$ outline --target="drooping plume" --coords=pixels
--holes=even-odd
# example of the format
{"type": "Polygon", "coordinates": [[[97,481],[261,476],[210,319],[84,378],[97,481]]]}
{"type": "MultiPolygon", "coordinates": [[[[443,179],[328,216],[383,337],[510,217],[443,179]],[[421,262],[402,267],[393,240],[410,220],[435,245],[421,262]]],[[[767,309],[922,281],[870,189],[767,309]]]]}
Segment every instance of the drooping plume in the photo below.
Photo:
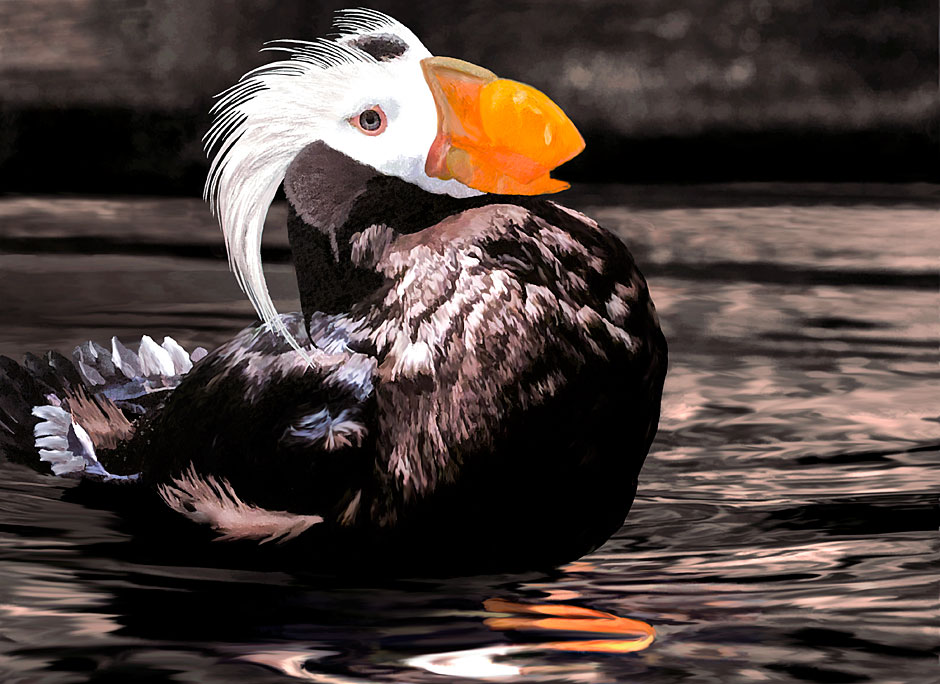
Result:
{"type": "Polygon", "coordinates": [[[244,75],[236,85],[221,94],[212,111],[214,122],[204,141],[212,160],[204,194],[220,224],[224,236],[230,267],[262,321],[286,338],[300,352],[301,346],[282,324],[267,287],[260,254],[265,217],[291,161],[307,145],[322,138],[317,122],[328,120],[329,104],[340,99],[356,71],[404,50],[426,50],[412,32],[392,18],[368,9],[340,11],[333,25],[340,33],[334,38],[310,41],[276,41],[266,44],[264,50],[287,52],[288,58],[258,68],[244,75]]]}

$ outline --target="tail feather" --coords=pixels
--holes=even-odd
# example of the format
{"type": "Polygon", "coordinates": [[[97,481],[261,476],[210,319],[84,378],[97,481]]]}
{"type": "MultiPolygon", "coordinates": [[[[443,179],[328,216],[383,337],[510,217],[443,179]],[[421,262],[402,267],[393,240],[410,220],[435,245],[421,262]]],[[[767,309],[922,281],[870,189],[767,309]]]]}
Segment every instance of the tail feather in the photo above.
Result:
{"type": "Polygon", "coordinates": [[[81,379],[72,363],[58,352],[50,351],[40,358],[28,352],[24,358],[24,367],[31,372],[44,389],[44,394],[51,394],[60,395],[71,392],[83,384],[81,379]]]}
{"type": "Polygon", "coordinates": [[[190,354],[172,338],[165,337],[161,346],[146,334],[141,339],[137,352],[131,350],[115,337],[111,341],[111,350],[92,342],[87,342],[75,348],[73,355],[74,366],[90,391],[102,393],[109,398],[119,402],[132,400],[154,392],[171,389],[177,385],[181,376],[191,370],[193,363],[206,354],[205,350],[199,346],[190,354]]]}
{"type": "Polygon", "coordinates": [[[125,378],[131,379],[142,376],[140,361],[139,356],[125,347],[116,337],[112,337],[112,348],[111,357],[115,367],[125,378]]]}
{"type": "MultiPolygon", "coordinates": [[[[34,427],[35,445],[39,450],[39,457],[41,461],[49,464],[54,475],[64,476],[74,474],[80,474],[84,469],[85,463],[80,450],[73,452],[70,448],[69,441],[69,434],[72,423],[70,414],[61,407],[52,405],[35,406],[31,414],[40,420],[34,427]]],[[[73,435],[73,441],[77,441],[77,437],[73,435]]]]}
{"type": "Polygon", "coordinates": [[[93,387],[106,384],[108,378],[114,378],[116,370],[111,359],[111,353],[99,344],[92,341],[87,341],[73,350],[73,361],[86,384],[93,387]]]}
{"type": "Polygon", "coordinates": [[[112,337],[111,349],[90,341],[76,347],[70,360],[55,351],[41,356],[26,354],[21,364],[0,355],[0,452],[10,459],[39,469],[44,462],[55,475],[110,480],[129,480],[137,476],[112,475],[102,466],[96,449],[110,449],[133,434],[132,418],[146,412],[147,396],[172,389],[206,352],[198,347],[191,356],[172,338],[166,337],[161,345],[146,335],[134,351],[112,337]]]}
{"type": "Polygon", "coordinates": [[[31,412],[34,405],[46,403],[45,395],[50,392],[50,388],[35,377],[31,372],[8,357],[0,356],[0,450],[12,460],[23,463],[31,463],[35,458],[35,450],[31,441],[35,420],[31,412]]]}
{"type": "Polygon", "coordinates": [[[107,471],[98,459],[92,438],[82,425],[75,421],[71,413],[60,406],[47,405],[34,407],[31,414],[41,420],[34,426],[35,445],[39,450],[40,461],[48,463],[54,475],[69,477],[90,477],[107,481],[115,480],[124,481],[132,481],[137,479],[137,474],[127,475],[115,475],[107,471]]]}

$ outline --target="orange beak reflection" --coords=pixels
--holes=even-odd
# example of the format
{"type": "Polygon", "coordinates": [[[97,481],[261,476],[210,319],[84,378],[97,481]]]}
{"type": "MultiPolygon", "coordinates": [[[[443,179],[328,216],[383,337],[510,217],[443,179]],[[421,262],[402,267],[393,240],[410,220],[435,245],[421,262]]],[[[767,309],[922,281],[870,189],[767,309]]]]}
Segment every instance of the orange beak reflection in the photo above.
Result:
{"type": "Polygon", "coordinates": [[[489,193],[531,195],[559,192],[570,185],[550,177],[550,171],[581,152],[586,145],[577,129],[561,109],[544,94],[528,85],[497,77],[492,72],[464,61],[443,57],[430,57],[421,63],[438,109],[438,134],[427,157],[426,175],[446,180],[455,179],[472,188],[489,193]]]}
{"type": "Polygon", "coordinates": [[[510,614],[505,617],[488,618],[485,623],[494,630],[536,630],[582,632],[613,635],[614,638],[547,642],[540,644],[540,648],[548,650],[617,653],[635,652],[646,648],[655,640],[655,629],[648,623],[582,607],[560,604],[522,604],[492,598],[484,602],[486,611],[510,614]]]}
{"type": "Polygon", "coordinates": [[[476,679],[516,677],[508,681],[561,681],[594,681],[597,673],[591,663],[585,671],[573,662],[540,662],[531,656],[548,651],[581,652],[620,654],[641,651],[649,646],[655,638],[655,628],[642,621],[619,617],[609,613],[565,604],[523,604],[497,599],[484,601],[484,610],[502,615],[487,618],[484,623],[494,630],[530,630],[592,634],[603,638],[526,643],[501,643],[485,647],[415,656],[404,662],[439,675],[476,679]],[[525,660],[514,662],[507,656],[527,655],[525,660]]]}

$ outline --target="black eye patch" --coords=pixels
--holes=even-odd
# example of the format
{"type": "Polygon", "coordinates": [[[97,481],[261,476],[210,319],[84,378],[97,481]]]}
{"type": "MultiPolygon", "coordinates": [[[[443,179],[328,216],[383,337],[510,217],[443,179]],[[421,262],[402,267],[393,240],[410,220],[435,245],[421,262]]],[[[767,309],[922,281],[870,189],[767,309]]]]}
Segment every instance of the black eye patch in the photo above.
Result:
{"type": "Polygon", "coordinates": [[[401,56],[407,51],[408,47],[406,43],[396,36],[389,34],[371,34],[358,37],[350,41],[349,44],[365,52],[374,58],[379,61],[390,61],[401,56]]]}

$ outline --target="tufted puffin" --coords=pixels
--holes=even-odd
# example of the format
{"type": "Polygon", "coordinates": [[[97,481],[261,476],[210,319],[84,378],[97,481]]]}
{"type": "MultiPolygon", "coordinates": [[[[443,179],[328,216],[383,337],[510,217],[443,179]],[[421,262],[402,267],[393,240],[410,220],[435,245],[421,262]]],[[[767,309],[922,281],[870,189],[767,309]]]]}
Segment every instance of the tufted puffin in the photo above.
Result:
{"type": "Polygon", "coordinates": [[[232,269],[261,320],[212,352],[188,353],[168,337],[161,345],[145,336],[135,352],[114,339],[109,349],[88,341],[76,349],[71,361],[54,353],[19,364],[2,359],[0,431],[8,451],[44,461],[56,474],[138,490],[184,526],[241,548],[292,546],[318,564],[336,558],[381,570],[407,558],[411,568],[500,569],[556,565],[595,549],[621,526],[634,498],[639,472],[657,429],[667,356],[665,342],[645,280],[624,244],[587,217],[544,197],[569,187],[549,174],[585,147],[579,132],[558,106],[536,89],[458,59],[432,56],[409,29],[377,11],[352,10],[339,13],[335,38],[269,44],[288,57],[250,72],[220,97],[206,145],[212,158],[205,194],[220,223],[232,269]],[[269,206],[282,185],[289,205],[288,231],[302,311],[278,314],[266,287],[260,253],[262,228],[269,206]],[[20,432],[32,432],[25,451],[20,432]]]}

